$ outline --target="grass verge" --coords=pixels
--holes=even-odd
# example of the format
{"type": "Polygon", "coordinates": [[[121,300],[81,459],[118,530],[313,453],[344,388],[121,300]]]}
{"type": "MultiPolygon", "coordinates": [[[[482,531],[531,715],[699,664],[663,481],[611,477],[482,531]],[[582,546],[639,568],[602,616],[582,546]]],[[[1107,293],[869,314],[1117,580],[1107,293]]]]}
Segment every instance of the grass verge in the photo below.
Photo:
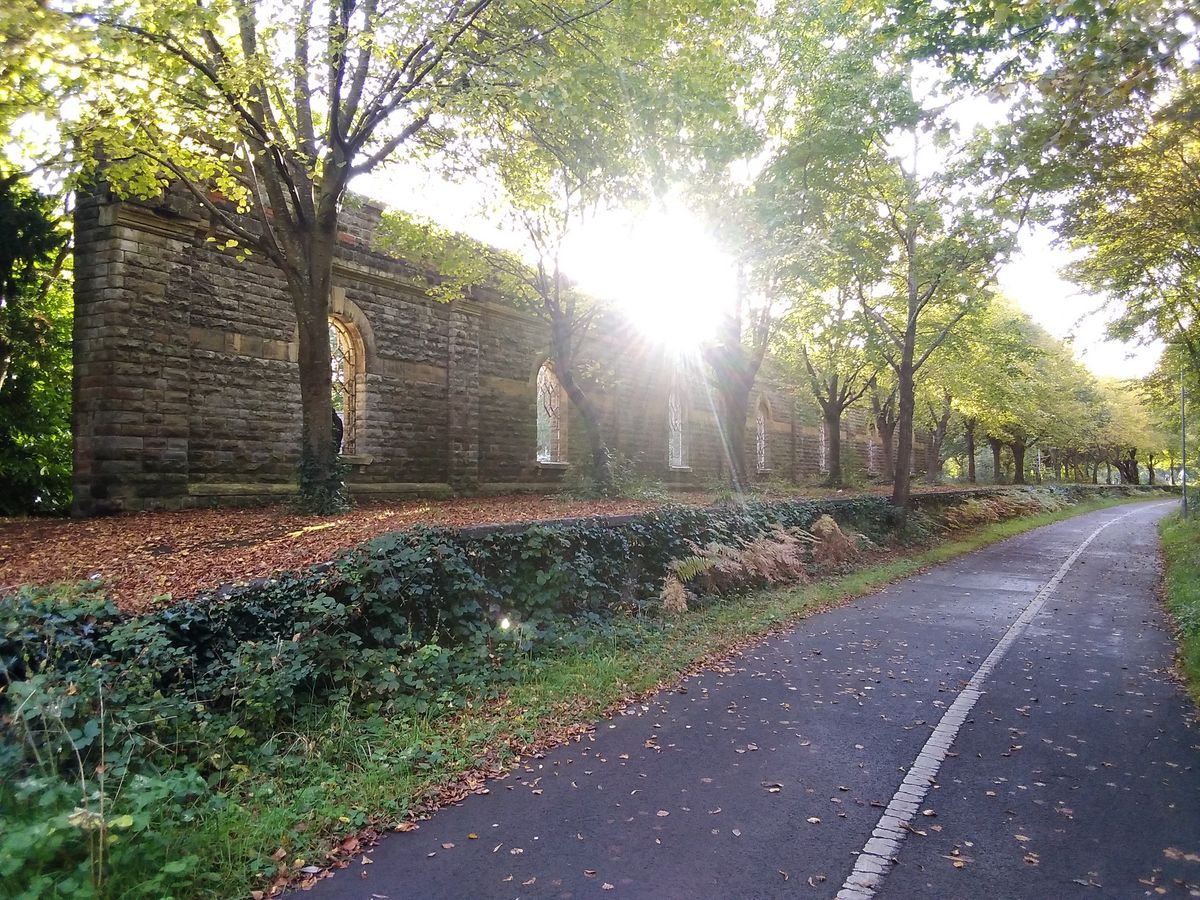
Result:
{"type": "Polygon", "coordinates": [[[1196,703],[1200,705],[1200,551],[1200,521],[1194,516],[1185,521],[1176,513],[1162,519],[1159,524],[1165,565],[1164,586],[1165,602],[1177,625],[1178,654],[1181,672],[1189,692],[1196,703]]]}
{"type": "MultiPolygon", "coordinates": [[[[518,682],[496,698],[441,717],[372,717],[344,708],[327,709],[295,733],[278,737],[289,764],[278,766],[270,777],[251,770],[239,773],[236,790],[221,807],[206,809],[187,825],[165,824],[165,852],[204,860],[177,895],[198,896],[244,896],[249,884],[269,890],[307,865],[328,863],[330,847],[355,848],[364,832],[387,829],[409,817],[479,790],[486,778],[506,770],[519,756],[569,740],[603,715],[818,612],[893,583],[923,569],[1037,527],[1128,501],[1111,499],[1085,503],[1054,512],[993,524],[898,557],[878,561],[844,575],[795,588],[760,592],[684,614],[665,627],[636,624],[592,637],[556,658],[523,664],[518,682]]],[[[114,874],[105,889],[109,896],[138,896],[160,860],[147,859],[144,872],[134,868],[114,874]]],[[[1200,565],[1191,569],[1192,586],[1200,582],[1200,565]]]]}

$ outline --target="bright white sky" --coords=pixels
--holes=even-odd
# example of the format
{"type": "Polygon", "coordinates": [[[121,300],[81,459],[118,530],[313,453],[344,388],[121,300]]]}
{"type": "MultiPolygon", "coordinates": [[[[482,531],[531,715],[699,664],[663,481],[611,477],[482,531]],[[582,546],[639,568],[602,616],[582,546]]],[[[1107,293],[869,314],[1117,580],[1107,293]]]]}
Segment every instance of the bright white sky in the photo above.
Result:
{"type": "MultiPolygon", "coordinates": [[[[731,302],[735,288],[734,263],[703,225],[679,203],[667,202],[644,210],[603,213],[576,229],[564,253],[564,269],[587,293],[617,302],[646,330],[680,344],[692,344],[711,334],[720,314],[731,302]]],[[[1153,367],[1161,348],[1128,346],[1104,339],[1105,316],[1098,298],[1087,296],[1057,274],[1071,256],[1052,245],[1053,234],[1043,228],[1023,234],[1020,253],[1000,272],[1001,289],[1053,335],[1071,341],[1077,355],[1096,375],[1126,378],[1145,376],[1153,367]]],[[[498,216],[482,210],[478,184],[449,182],[407,166],[380,172],[356,182],[354,188],[394,207],[426,217],[490,243],[519,251],[520,247],[498,216]]]]}
{"type": "Polygon", "coordinates": [[[1078,286],[1058,275],[1060,269],[1071,261],[1071,254],[1053,246],[1053,232],[1042,227],[1021,235],[1020,253],[1001,271],[999,280],[1003,293],[1018,303],[1029,316],[1059,338],[1070,339],[1076,355],[1097,375],[1124,378],[1137,378],[1150,374],[1161,352],[1161,345],[1129,345],[1104,339],[1104,330],[1112,314],[1102,309],[1102,299],[1081,292],[1078,286]]]}

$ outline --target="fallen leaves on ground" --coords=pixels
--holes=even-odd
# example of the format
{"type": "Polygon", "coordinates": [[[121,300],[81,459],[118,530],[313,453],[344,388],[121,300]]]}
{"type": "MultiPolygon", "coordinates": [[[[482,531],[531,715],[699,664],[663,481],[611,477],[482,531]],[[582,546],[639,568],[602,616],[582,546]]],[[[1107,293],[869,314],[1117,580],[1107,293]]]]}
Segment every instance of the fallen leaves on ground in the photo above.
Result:
{"type": "MultiPolygon", "coordinates": [[[[97,575],[107,582],[113,599],[128,612],[145,612],[164,594],[178,601],[204,589],[245,582],[327,561],[340,551],[386,532],[418,526],[456,527],[642,513],[661,504],[635,500],[582,501],[526,494],[487,498],[381,501],[364,503],[345,514],[324,517],[300,515],[286,505],[246,508],[199,509],[137,513],[83,520],[51,519],[0,519],[0,589],[26,584],[81,581],[97,575]]],[[[676,502],[703,503],[706,495],[692,494],[676,498],[676,502]]]]}
{"type": "MultiPolygon", "coordinates": [[[[143,612],[153,607],[156,598],[184,599],[208,588],[240,583],[325,562],[344,549],[386,532],[421,526],[449,528],[644,513],[662,504],[643,500],[575,500],[527,493],[493,497],[454,498],[449,500],[417,499],[364,502],[346,514],[322,517],[301,515],[286,505],[142,512],[81,520],[0,518],[0,591],[20,585],[81,581],[98,574],[108,584],[112,599],[128,612],[143,612]]],[[[771,499],[840,498],[888,493],[889,487],[877,486],[863,492],[839,491],[808,487],[771,495],[771,499]]],[[[672,496],[672,502],[698,505],[712,502],[708,494],[691,492],[672,496]]],[[[961,490],[960,485],[916,490],[914,494],[961,490]]]]}

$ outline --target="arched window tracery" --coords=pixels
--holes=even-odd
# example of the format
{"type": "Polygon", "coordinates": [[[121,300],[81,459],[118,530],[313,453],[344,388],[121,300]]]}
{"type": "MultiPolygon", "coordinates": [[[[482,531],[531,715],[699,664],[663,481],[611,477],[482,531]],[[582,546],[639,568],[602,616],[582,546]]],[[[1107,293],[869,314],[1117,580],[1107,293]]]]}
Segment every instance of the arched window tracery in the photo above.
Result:
{"type": "Polygon", "coordinates": [[[678,388],[671,388],[668,399],[668,463],[671,468],[679,469],[688,468],[687,409],[685,400],[678,388]]]}
{"type": "Polygon", "coordinates": [[[758,472],[765,472],[769,470],[768,424],[768,408],[765,398],[758,403],[755,421],[756,447],[756,466],[758,472]]]}
{"type": "MultiPolygon", "coordinates": [[[[362,421],[365,410],[365,380],[364,353],[361,339],[355,330],[353,325],[337,316],[331,316],[329,320],[329,341],[331,360],[331,399],[334,413],[341,425],[340,453],[350,456],[361,451],[362,421]]],[[[335,422],[335,439],[337,427],[335,422]]]]}
{"type": "Polygon", "coordinates": [[[537,461],[545,463],[565,463],[567,459],[566,426],[566,407],[564,391],[554,371],[552,362],[548,360],[539,369],[536,382],[537,402],[537,461]]]}

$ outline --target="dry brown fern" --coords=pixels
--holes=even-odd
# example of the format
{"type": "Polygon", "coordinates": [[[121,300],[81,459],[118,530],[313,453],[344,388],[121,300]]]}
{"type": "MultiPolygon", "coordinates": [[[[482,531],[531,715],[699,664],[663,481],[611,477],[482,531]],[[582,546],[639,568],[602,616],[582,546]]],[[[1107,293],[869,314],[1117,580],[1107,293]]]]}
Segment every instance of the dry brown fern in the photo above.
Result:
{"type": "Polygon", "coordinates": [[[830,515],[824,515],[813,524],[811,531],[816,539],[812,552],[814,564],[820,569],[834,569],[859,557],[860,551],[856,535],[844,532],[830,515]]]}
{"type": "Polygon", "coordinates": [[[679,615],[688,612],[688,592],[682,581],[675,574],[669,574],[666,578],[660,596],[663,611],[669,615],[679,615]]]}

